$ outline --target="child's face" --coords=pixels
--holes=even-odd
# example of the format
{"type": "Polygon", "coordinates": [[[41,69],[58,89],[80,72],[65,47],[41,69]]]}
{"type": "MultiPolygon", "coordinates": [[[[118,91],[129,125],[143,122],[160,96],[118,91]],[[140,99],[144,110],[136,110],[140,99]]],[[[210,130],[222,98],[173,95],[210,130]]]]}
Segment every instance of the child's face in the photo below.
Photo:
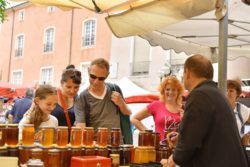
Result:
{"type": "Polygon", "coordinates": [[[57,95],[49,95],[44,99],[37,99],[37,104],[41,110],[42,110],[44,114],[50,114],[55,107],[57,103],[57,95]]]}

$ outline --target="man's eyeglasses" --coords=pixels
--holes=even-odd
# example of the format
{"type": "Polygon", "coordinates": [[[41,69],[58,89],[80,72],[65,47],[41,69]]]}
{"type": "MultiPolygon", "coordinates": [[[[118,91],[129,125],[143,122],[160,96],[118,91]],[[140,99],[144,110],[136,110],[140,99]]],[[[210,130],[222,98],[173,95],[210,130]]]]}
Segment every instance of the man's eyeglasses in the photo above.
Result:
{"type": "Polygon", "coordinates": [[[99,81],[103,81],[107,78],[105,77],[97,77],[96,75],[90,74],[89,75],[90,77],[95,80],[96,79],[98,79],[99,81]]]}

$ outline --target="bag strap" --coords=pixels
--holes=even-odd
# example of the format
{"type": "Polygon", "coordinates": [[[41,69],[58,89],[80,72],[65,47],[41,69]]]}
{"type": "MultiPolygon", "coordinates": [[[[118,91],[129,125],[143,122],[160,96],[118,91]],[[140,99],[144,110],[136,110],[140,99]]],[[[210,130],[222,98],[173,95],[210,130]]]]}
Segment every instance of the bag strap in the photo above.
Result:
{"type": "Polygon", "coordinates": [[[86,127],[90,126],[89,125],[90,113],[90,107],[87,96],[87,92],[83,97],[85,105],[85,119],[86,127]]]}
{"type": "Polygon", "coordinates": [[[240,119],[241,123],[241,132],[240,130],[241,134],[244,134],[244,122],[243,117],[241,113],[241,108],[240,103],[237,102],[236,105],[237,114],[239,119],[240,119]]]}
{"type": "Polygon", "coordinates": [[[67,107],[62,95],[62,93],[60,89],[57,89],[57,90],[59,97],[60,102],[64,111],[65,116],[67,124],[69,128],[70,130],[71,128],[71,124],[69,116],[67,109],[67,107]]]}

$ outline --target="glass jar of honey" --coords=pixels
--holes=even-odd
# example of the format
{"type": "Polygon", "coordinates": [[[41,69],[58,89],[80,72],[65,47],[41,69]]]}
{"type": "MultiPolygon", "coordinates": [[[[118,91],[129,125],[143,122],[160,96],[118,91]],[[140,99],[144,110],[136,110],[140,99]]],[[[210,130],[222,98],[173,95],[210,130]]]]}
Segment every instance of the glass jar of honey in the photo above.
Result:
{"type": "Polygon", "coordinates": [[[128,166],[132,161],[132,157],[133,145],[121,145],[120,148],[120,165],[124,166],[128,166]]]}
{"type": "Polygon", "coordinates": [[[8,156],[8,151],[7,147],[3,146],[4,147],[0,147],[0,157],[4,156],[8,156]]]}
{"type": "Polygon", "coordinates": [[[98,147],[103,148],[103,147],[107,147],[108,143],[108,128],[98,128],[97,139],[97,141],[98,147]]]}
{"type": "Polygon", "coordinates": [[[121,132],[120,128],[112,128],[111,133],[111,143],[110,141],[111,146],[118,147],[120,144],[121,136],[121,132]]]}
{"type": "Polygon", "coordinates": [[[47,163],[48,167],[60,167],[60,151],[57,149],[49,149],[48,152],[47,159],[47,163]]]}
{"type": "Polygon", "coordinates": [[[84,144],[83,142],[84,147],[88,148],[89,146],[90,148],[94,147],[94,128],[92,127],[85,127],[84,129],[83,136],[83,140],[84,144]]]}
{"type": "Polygon", "coordinates": [[[120,147],[116,147],[109,145],[108,146],[108,154],[110,158],[110,154],[120,154],[120,147]]]}
{"type": "Polygon", "coordinates": [[[31,149],[36,148],[34,147],[24,146],[20,146],[19,149],[19,164],[26,164],[29,159],[30,159],[31,155],[31,149]]]}
{"type": "Polygon", "coordinates": [[[159,162],[163,159],[169,159],[167,158],[171,155],[169,155],[169,150],[166,144],[161,144],[158,150],[156,150],[156,161],[159,162]]]}
{"type": "Polygon", "coordinates": [[[152,136],[153,130],[150,130],[149,129],[145,130],[145,131],[147,135],[148,140],[146,144],[146,146],[152,146],[152,136]]]}
{"type": "Polygon", "coordinates": [[[111,162],[111,167],[119,167],[120,165],[120,155],[118,154],[110,154],[111,162]]]}
{"type": "Polygon", "coordinates": [[[34,148],[30,150],[30,155],[31,159],[38,159],[42,160],[43,156],[43,150],[40,148],[34,148]]]}
{"type": "Polygon", "coordinates": [[[41,130],[41,140],[40,142],[42,146],[47,147],[51,147],[53,145],[54,141],[54,128],[52,127],[42,127],[41,130]]]}
{"type": "Polygon", "coordinates": [[[99,148],[101,147],[97,148],[97,155],[99,156],[108,157],[108,149],[106,148],[99,148]]]}
{"type": "Polygon", "coordinates": [[[18,125],[16,124],[8,124],[7,129],[6,138],[6,142],[8,145],[9,146],[16,146],[18,143],[18,133],[19,135],[18,125]]]}
{"type": "Polygon", "coordinates": [[[85,150],[85,156],[92,156],[96,155],[96,151],[94,147],[86,147],[85,150]]]}
{"type": "Polygon", "coordinates": [[[152,135],[152,139],[151,146],[155,147],[156,150],[159,149],[160,145],[160,141],[161,137],[160,139],[160,133],[158,132],[153,132],[152,135]]]}
{"type": "Polygon", "coordinates": [[[73,147],[81,147],[82,141],[82,128],[80,127],[72,127],[71,130],[70,145],[73,147]]]}
{"type": "Polygon", "coordinates": [[[65,148],[59,148],[60,152],[60,167],[70,167],[71,155],[71,149],[65,148]]]}
{"type": "Polygon", "coordinates": [[[81,156],[81,151],[82,151],[80,147],[71,147],[71,156],[81,156]]]}
{"type": "Polygon", "coordinates": [[[11,157],[19,157],[19,147],[17,146],[9,146],[8,149],[8,155],[11,157]]]}
{"type": "Polygon", "coordinates": [[[57,138],[56,143],[58,147],[66,147],[68,143],[68,127],[64,126],[59,126],[57,129],[57,138]]]}
{"type": "Polygon", "coordinates": [[[4,146],[6,141],[6,125],[4,124],[0,124],[0,147],[4,146]]]}
{"type": "Polygon", "coordinates": [[[150,136],[149,132],[145,131],[140,131],[139,134],[138,142],[138,146],[150,146],[151,142],[150,144],[151,140],[149,140],[149,136],[150,136]]]}
{"type": "Polygon", "coordinates": [[[34,132],[35,134],[34,125],[32,124],[24,124],[22,132],[22,144],[25,146],[32,146],[34,143],[34,132]]]}
{"type": "Polygon", "coordinates": [[[140,164],[142,163],[155,162],[156,157],[156,153],[154,148],[152,147],[146,146],[148,147],[142,146],[138,147],[135,150],[135,152],[134,163],[138,163],[140,164]]]}

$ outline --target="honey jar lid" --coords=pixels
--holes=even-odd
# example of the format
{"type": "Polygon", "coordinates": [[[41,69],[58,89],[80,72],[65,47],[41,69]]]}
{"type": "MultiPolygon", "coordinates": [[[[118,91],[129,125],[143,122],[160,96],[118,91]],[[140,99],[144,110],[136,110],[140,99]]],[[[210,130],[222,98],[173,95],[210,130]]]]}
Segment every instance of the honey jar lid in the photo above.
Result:
{"type": "Polygon", "coordinates": [[[125,145],[120,145],[121,148],[133,148],[133,145],[129,144],[123,144],[125,145]]]}
{"type": "Polygon", "coordinates": [[[91,130],[95,128],[93,127],[84,127],[84,129],[91,129],[91,130]]]}
{"type": "MultiPolygon", "coordinates": [[[[58,126],[57,130],[58,129],[68,129],[68,127],[66,126],[58,126]]],[[[73,128],[73,127],[72,126],[72,128],[73,128]]]]}
{"type": "Polygon", "coordinates": [[[120,131],[120,128],[112,128],[113,131],[120,131]]]}
{"type": "Polygon", "coordinates": [[[83,128],[79,127],[74,127],[76,126],[70,128],[72,129],[81,130],[83,128]]]}
{"type": "Polygon", "coordinates": [[[19,125],[17,124],[7,124],[7,126],[16,127],[19,125]]]}
{"type": "Polygon", "coordinates": [[[6,126],[6,124],[0,124],[0,127],[6,126]]]}
{"type": "Polygon", "coordinates": [[[44,126],[40,127],[40,129],[54,129],[54,127],[50,126],[44,126]]]}
{"type": "Polygon", "coordinates": [[[99,127],[98,130],[108,130],[108,128],[106,127],[99,127]]]}
{"type": "Polygon", "coordinates": [[[25,127],[29,126],[34,127],[34,124],[25,124],[23,126],[25,127]]]}
{"type": "Polygon", "coordinates": [[[55,149],[53,148],[54,149],[49,149],[48,152],[55,153],[60,152],[60,150],[59,149],[55,149]]]}
{"type": "Polygon", "coordinates": [[[1,150],[7,149],[7,146],[1,146],[0,149],[1,150]]]}
{"type": "Polygon", "coordinates": [[[36,148],[36,146],[34,145],[29,146],[23,145],[19,146],[20,149],[26,148],[29,149],[36,148]]]}
{"type": "Polygon", "coordinates": [[[44,151],[40,148],[34,148],[30,150],[32,151],[30,152],[40,152],[44,151]]]}
{"type": "Polygon", "coordinates": [[[117,154],[110,154],[110,157],[119,157],[121,155],[117,154]]]}

